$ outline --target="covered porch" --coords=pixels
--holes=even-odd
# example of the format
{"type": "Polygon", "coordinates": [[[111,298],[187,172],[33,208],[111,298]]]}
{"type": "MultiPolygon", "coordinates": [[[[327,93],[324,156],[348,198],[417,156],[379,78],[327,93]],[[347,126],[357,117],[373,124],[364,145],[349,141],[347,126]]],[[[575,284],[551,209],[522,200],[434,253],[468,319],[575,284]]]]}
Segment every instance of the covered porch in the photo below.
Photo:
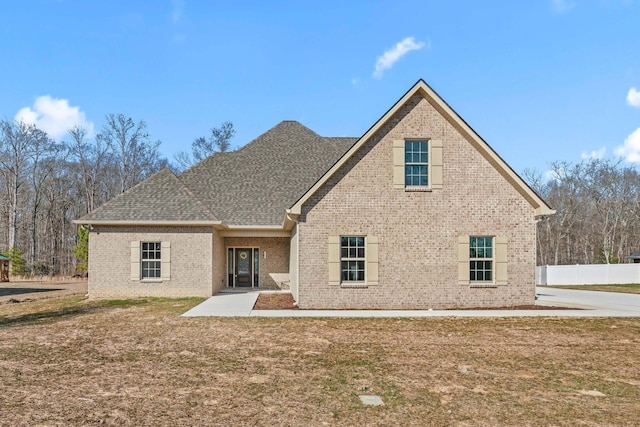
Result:
{"type": "Polygon", "coordinates": [[[224,243],[226,262],[226,274],[224,280],[224,289],[255,289],[266,290],[289,289],[289,263],[290,237],[232,237],[224,237],[224,243]]]}

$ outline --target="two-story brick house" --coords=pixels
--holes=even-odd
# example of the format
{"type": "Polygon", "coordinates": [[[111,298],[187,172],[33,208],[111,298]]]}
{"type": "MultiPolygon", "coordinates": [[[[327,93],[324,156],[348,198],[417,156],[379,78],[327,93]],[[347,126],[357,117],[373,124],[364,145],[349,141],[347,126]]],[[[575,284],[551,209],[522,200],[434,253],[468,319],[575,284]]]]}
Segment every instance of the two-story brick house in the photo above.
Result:
{"type": "Polygon", "coordinates": [[[536,220],[555,212],[421,79],[360,138],[323,138],[297,122],[284,121],[235,152],[215,154],[177,176],[165,169],[76,222],[90,227],[89,250],[89,292],[92,297],[173,296],[209,296],[225,288],[289,288],[300,308],[411,309],[507,306],[532,304],[535,296],[536,220]]]}

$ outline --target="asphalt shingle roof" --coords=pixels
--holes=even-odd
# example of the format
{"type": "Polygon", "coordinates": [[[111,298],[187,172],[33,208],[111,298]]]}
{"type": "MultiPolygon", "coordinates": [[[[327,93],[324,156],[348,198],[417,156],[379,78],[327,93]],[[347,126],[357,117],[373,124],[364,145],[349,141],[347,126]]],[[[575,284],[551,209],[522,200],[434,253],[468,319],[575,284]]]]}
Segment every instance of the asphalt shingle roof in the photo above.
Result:
{"type": "Polygon", "coordinates": [[[215,154],[181,174],[180,178],[200,199],[211,211],[228,224],[241,225],[280,225],[283,221],[285,210],[290,207],[356,142],[357,138],[324,138],[296,121],[283,121],[242,148],[234,152],[215,154]]]}
{"type": "Polygon", "coordinates": [[[140,221],[217,221],[215,215],[205,207],[189,189],[170,170],[166,168],[99,207],[93,212],[85,216],[80,220],[140,221]]]}
{"type": "Polygon", "coordinates": [[[216,153],[177,176],[167,170],[162,171],[104,205],[81,220],[172,220],[221,220],[230,225],[281,225],[286,209],[290,207],[356,142],[358,138],[322,137],[296,121],[284,121],[235,152],[216,153]]]}

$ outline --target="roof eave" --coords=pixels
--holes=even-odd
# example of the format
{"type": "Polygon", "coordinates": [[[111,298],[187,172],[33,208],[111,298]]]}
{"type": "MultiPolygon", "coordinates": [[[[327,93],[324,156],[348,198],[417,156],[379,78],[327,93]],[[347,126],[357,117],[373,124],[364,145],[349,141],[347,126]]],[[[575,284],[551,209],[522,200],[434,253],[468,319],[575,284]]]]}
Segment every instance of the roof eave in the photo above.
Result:
{"type": "Polygon", "coordinates": [[[200,220],[103,220],[80,219],[76,220],[73,220],[73,223],[78,225],[123,226],[220,226],[224,224],[222,221],[200,220]]]}
{"type": "Polygon", "coordinates": [[[542,218],[556,214],[556,210],[550,209],[548,206],[544,205],[546,206],[541,206],[536,208],[535,211],[535,217],[538,218],[542,218]]]}

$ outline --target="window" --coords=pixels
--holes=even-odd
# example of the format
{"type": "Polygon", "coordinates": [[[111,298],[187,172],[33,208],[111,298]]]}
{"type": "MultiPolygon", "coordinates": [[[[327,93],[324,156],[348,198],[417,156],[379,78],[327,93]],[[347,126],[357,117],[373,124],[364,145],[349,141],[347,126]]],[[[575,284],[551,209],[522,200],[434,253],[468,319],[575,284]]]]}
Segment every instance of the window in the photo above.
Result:
{"type": "Polygon", "coordinates": [[[405,187],[417,186],[424,187],[428,187],[428,141],[424,140],[419,141],[405,141],[405,187]]]}
{"type": "Polygon", "coordinates": [[[487,236],[469,236],[469,278],[471,282],[493,282],[493,237],[487,236]]]}
{"type": "Polygon", "coordinates": [[[429,192],[435,190],[443,189],[443,144],[442,140],[426,138],[415,138],[417,139],[393,140],[393,187],[399,189],[403,189],[406,191],[418,191],[429,192]]]}
{"type": "Polygon", "coordinates": [[[155,278],[161,278],[161,242],[141,242],[141,259],[142,279],[155,278]]]}
{"type": "Polygon", "coordinates": [[[364,288],[379,285],[379,240],[377,236],[363,235],[348,236],[332,235],[328,236],[328,284],[332,287],[353,288],[364,288]]]}
{"type": "Polygon", "coordinates": [[[365,282],[365,238],[361,236],[342,236],[340,240],[340,254],[341,282],[365,282]]]}

